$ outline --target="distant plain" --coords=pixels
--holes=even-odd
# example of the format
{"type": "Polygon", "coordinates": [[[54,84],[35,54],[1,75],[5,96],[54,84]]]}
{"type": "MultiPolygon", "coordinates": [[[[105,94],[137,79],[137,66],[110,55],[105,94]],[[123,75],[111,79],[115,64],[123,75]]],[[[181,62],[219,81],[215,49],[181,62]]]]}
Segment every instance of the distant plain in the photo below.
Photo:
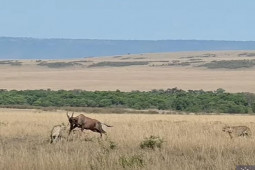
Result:
{"type": "Polygon", "coordinates": [[[66,60],[21,60],[17,61],[13,60],[4,61],[0,61],[0,89],[14,89],[18,90],[33,89],[49,89],[56,90],[63,89],[67,90],[74,89],[81,89],[90,91],[101,90],[113,90],[130,91],[135,90],[148,91],[154,89],[165,89],[175,87],[186,90],[192,89],[197,90],[201,89],[206,90],[215,90],[219,88],[223,88],[228,92],[255,92],[255,83],[254,79],[255,71],[255,51],[206,51],[204,52],[188,52],[166,53],[144,54],[128,55],[78,59],[66,60]],[[219,61],[225,61],[221,63],[215,63],[220,66],[215,68],[204,65],[210,63],[219,61]],[[234,65],[226,65],[226,61],[231,63],[237,61],[234,65]]]}

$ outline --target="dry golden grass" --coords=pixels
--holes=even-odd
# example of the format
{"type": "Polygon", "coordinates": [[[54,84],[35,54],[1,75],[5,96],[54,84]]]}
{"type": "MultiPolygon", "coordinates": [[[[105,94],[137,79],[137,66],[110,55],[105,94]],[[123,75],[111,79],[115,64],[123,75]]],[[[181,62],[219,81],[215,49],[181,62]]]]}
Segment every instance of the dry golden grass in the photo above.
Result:
{"type": "Polygon", "coordinates": [[[254,155],[255,151],[254,145],[255,137],[249,139],[241,138],[230,139],[228,135],[223,133],[221,130],[224,124],[235,125],[245,125],[251,128],[253,134],[255,130],[255,116],[227,115],[156,115],[122,114],[85,114],[88,116],[109,124],[115,126],[112,128],[107,128],[108,138],[104,137],[101,141],[98,134],[86,131],[81,137],[76,138],[72,137],[70,141],[65,141],[55,144],[49,144],[49,137],[51,128],[55,125],[64,122],[68,122],[64,111],[47,112],[35,110],[0,109],[0,169],[35,169],[39,170],[44,169],[114,169],[145,169],[192,169],[196,170],[201,169],[234,169],[236,165],[244,164],[255,165],[254,155]],[[148,149],[141,149],[138,144],[151,135],[160,136],[164,141],[161,149],[152,150],[148,149]],[[118,146],[113,149],[110,148],[111,141],[118,146]]]}
{"type": "MultiPolygon", "coordinates": [[[[218,88],[222,88],[230,92],[251,92],[255,93],[255,83],[254,78],[255,72],[255,68],[245,69],[238,69],[234,70],[218,69],[214,70],[201,67],[195,67],[196,65],[215,60],[233,60],[254,59],[255,57],[241,57],[238,55],[244,53],[244,51],[223,51],[219,52],[189,52],[171,53],[132,55],[109,57],[71,60],[64,60],[64,62],[79,61],[90,61],[88,62],[80,62],[83,66],[60,68],[50,68],[41,66],[37,66],[38,62],[29,60],[21,61],[23,66],[18,66],[0,65],[0,89],[15,89],[19,90],[30,89],[46,89],[50,88],[55,90],[62,89],[72,90],[73,89],[82,89],[91,91],[98,90],[114,90],[118,89],[122,91],[143,90],[147,91],[154,89],[164,89],[177,87],[181,89],[188,90],[192,89],[197,90],[203,89],[206,90],[215,90],[218,88]],[[122,67],[86,67],[89,65],[104,61],[124,62],[137,61],[150,61],[149,65],[122,67]],[[202,63],[195,63],[190,66],[162,66],[166,61],[171,62],[177,60],[181,62],[202,61],[202,63]],[[209,57],[203,57],[209,54],[215,54],[215,57],[209,55],[209,57]]],[[[50,62],[62,62],[60,61],[47,61],[50,62]]]]}

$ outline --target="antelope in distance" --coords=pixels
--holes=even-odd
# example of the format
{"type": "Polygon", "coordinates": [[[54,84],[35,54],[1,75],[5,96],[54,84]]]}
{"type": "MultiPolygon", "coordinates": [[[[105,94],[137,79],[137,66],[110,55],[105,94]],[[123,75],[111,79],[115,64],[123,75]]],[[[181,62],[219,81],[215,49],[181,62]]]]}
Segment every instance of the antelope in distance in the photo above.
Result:
{"type": "Polygon", "coordinates": [[[109,125],[108,125],[99,121],[98,120],[87,117],[82,114],[78,115],[79,116],[73,117],[74,112],[73,114],[72,112],[71,118],[68,114],[68,111],[67,113],[67,117],[70,124],[69,134],[70,136],[71,131],[76,128],[81,128],[81,132],[82,131],[85,129],[91,130],[91,131],[99,133],[102,138],[102,134],[106,134],[106,132],[102,127],[102,125],[104,125],[108,127],[114,127],[109,125]]]}

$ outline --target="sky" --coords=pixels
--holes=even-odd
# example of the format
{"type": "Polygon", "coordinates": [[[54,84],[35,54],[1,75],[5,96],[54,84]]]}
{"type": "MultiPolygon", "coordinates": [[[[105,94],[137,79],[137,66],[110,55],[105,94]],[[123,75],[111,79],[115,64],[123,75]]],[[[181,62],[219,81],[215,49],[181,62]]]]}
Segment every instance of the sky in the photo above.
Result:
{"type": "Polygon", "coordinates": [[[90,39],[104,39],[127,40],[223,40],[246,41],[255,41],[255,0],[0,0],[0,36],[9,37],[55,38],[90,39]]]}

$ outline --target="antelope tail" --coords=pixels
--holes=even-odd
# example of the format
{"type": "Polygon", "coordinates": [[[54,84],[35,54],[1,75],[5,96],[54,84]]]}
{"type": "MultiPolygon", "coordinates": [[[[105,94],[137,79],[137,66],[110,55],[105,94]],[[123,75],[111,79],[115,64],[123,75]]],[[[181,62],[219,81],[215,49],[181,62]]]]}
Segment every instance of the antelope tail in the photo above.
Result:
{"type": "Polygon", "coordinates": [[[105,124],[106,123],[100,123],[108,127],[113,127],[113,126],[105,124]]]}

